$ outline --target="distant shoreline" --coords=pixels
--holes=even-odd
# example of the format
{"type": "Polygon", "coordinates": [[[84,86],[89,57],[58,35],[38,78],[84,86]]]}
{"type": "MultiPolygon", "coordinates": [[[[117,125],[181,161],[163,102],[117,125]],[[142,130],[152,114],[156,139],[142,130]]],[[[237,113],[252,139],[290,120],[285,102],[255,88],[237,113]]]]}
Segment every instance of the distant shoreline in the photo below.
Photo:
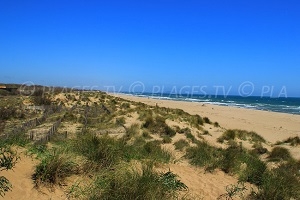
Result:
{"type": "Polygon", "coordinates": [[[182,95],[164,94],[156,94],[146,93],[142,94],[120,93],[114,93],[117,94],[129,96],[133,96],[147,98],[161,100],[181,101],[186,102],[194,102],[203,104],[208,105],[215,105],[228,107],[232,107],[246,109],[264,111],[289,114],[296,115],[300,115],[300,98],[293,97],[285,98],[255,97],[257,96],[246,97],[242,97],[233,95],[229,95],[225,97],[220,95],[215,97],[214,95],[205,97],[194,95],[193,96],[189,95],[181,96],[182,95]]]}
{"type": "Polygon", "coordinates": [[[217,122],[223,127],[227,129],[242,129],[250,131],[254,131],[258,133],[264,137],[269,141],[273,143],[277,141],[280,141],[289,137],[300,136],[300,115],[295,115],[286,113],[249,109],[226,106],[215,105],[207,104],[201,104],[198,102],[176,101],[170,100],[155,99],[144,97],[138,97],[133,95],[129,95],[118,93],[109,93],[110,95],[118,97],[132,101],[141,102],[149,105],[156,106],[174,108],[181,109],[191,114],[198,114],[203,117],[209,117],[213,122],[217,122]]]}

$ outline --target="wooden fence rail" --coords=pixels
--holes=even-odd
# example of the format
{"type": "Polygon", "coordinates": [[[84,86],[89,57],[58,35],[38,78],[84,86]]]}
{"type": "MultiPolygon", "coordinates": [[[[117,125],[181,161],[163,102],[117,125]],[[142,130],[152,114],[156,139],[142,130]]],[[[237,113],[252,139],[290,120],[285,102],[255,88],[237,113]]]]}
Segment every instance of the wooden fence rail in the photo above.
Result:
{"type": "Polygon", "coordinates": [[[30,129],[34,128],[39,125],[40,125],[45,122],[47,118],[51,115],[55,113],[60,112],[61,112],[63,108],[60,104],[60,106],[51,106],[47,108],[46,109],[44,113],[40,118],[36,118],[25,122],[19,126],[18,126],[12,130],[10,132],[6,133],[6,138],[7,138],[12,135],[16,135],[25,132],[30,129]]]}
{"type": "MultiPolygon", "coordinates": [[[[44,143],[50,141],[51,137],[57,132],[57,130],[61,123],[62,119],[62,118],[60,119],[53,124],[50,129],[46,132],[45,136],[36,141],[36,143],[44,143]]],[[[34,137],[34,134],[32,133],[30,133],[30,139],[32,140],[36,139],[34,137]]]]}

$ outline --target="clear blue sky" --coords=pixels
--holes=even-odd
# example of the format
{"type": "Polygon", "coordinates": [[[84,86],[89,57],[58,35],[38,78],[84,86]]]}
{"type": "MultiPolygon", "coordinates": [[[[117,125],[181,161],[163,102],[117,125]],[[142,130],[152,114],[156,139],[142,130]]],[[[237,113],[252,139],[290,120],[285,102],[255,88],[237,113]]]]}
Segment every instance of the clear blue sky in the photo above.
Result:
{"type": "Polygon", "coordinates": [[[28,81],[44,85],[77,86],[88,86],[97,85],[101,87],[111,85],[118,87],[123,85],[125,90],[136,81],[142,81],[149,88],[154,85],[163,86],[170,88],[174,85],[180,87],[185,85],[194,86],[207,86],[213,91],[212,87],[222,85],[226,87],[238,88],[240,84],[246,81],[251,81],[255,86],[257,95],[263,86],[274,86],[277,93],[285,85],[289,96],[300,96],[300,0],[277,0],[267,1],[261,0],[217,1],[213,0],[197,1],[176,1],[172,0],[150,1],[135,0],[127,1],[99,1],[29,0],[23,1],[7,0],[0,0],[0,82],[8,82],[21,83],[28,81]]]}

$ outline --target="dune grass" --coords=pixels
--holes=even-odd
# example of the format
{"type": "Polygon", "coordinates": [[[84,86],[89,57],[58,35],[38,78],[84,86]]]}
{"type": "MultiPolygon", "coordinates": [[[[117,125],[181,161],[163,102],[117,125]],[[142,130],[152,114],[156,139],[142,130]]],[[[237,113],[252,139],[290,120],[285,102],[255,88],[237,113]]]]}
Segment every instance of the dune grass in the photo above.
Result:
{"type": "MultiPolygon", "coordinates": [[[[16,164],[19,157],[17,156],[16,152],[13,151],[10,146],[6,145],[4,146],[0,146],[0,171],[9,170],[11,170],[15,165],[16,164]]],[[[8,179],[5,176],[1,176],[0,174],[0,196],[4,197],[5,193],[8,191],[12,189],[12,185],[8,179]]]]}
{"type": "Polygon", "coordinates": [[[209,145],[205,142],[198,142],[197,146],[195,147],[191,147],[187,149],[186,157],[189,159],[190,159],[191,164],[196,165],[202,167],[206,168],[204,169],[211,171],[209,170],[216,169],[219,165],[220,159],[222,155],[221,153],[221,149],[218,149],[209,145]]]}
{"type": "Polygon", "coordinates": [[[186,140],[182,139],[174,143],[175,149],[178,150],[182,151],[183,149],[189,146],[189,144],[186,140]]]}
{"type": "Polygon", "coordinates": [[[248,140],[251,142],[258,142],[265,143],[266,141],[263,137],[252,131],[248,131],[236,129],[230,129],[223,133],[222,136],[217,139],[217,140],[219,143],[223,143],[225,141],[234,140],[237,138],[244,141],[248,140]]]}
{"type": "Polygon", "coordinates": [[[288,149],[287,149],[283,147],[274,147],[270,153],[268,157],[269,161],[286,161],[292,159],[292,157],[288,149]]]}
{"type": "Polygon", "coordinates": [[[294,136],[296,137],[289,137],[288,139],[284,140],[281,142],[277,142],[276,145],[286,144],[290,144],[292,146],[296,146],[300,145],[300,137],[298,136],[294,136]]]}
{"type": "Polygon", "coordinates": [[[111,200],[126,199],[146,200],[157,199],[175,199],[178,197],[179,191],[186,190],[187,188],[185,184],[180,181],[174,173],[170,172],[162,173],[158,173],[154,171],[151,164],[143,164],[141,170],[134,169],[130,168],[121,167],[114,172],[116,173],[112,173],[105,171],[98,175],[90,190],[88,199],[107,199],[111,200]]]}
{"type": "Polygon", "coordinates": [[[175,130],[174,130],[166,124],[165,120],[166,119],[160,116],[154,116],[156,117],[151,116],[147,116],[144,123],[143,123],[142,127],[149,130],[152,134],[167,135],[171,137],[175,136],[176,134],[175,130]]]}
{"type": "Polygon", "coordinates": [[[55,149],[53,149],[46,154],[44,158],[42,158],[41,163],[37,165],[35,171],[33,175],[33,180],[34,180],[37,187],[41,185],[41,184],[48,185],[52,186],[58,184],[62,184],[66,177],[68,177],[76,172],[77,165],[70,159],[72,158],[68,156],[64,153],[55,149]]]}

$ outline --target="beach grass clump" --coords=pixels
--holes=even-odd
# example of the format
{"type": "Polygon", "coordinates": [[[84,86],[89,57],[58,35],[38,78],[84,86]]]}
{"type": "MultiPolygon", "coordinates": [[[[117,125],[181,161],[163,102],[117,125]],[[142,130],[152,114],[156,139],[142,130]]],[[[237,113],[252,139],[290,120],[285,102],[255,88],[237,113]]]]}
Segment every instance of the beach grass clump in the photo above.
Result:
{"type": "Polygon", "coordinates": [[[77,139],[74,141],[74,145],[73,147],[75,152],[76,152],[80,155],[85,156],[88,160],[93,162],[95,163],[100,167],[109,168],[117,164],[120,160],[122,156],[122,149],[124,145],[122,141],[121,140],[117,140],[113,138],[106,135],[99,137],[89,133],[83,135],[79,135],[77,139]]]}
{"type": "Polygon", "coordinates": [[[69,112],[66,112],[63,118],[64,122],[65,121],[76,123],[77,121],[77,116],[71,112],[67,111],[69,112]]]}
{"type": "MultiPolygon", "coordinates": [[[[13,151],[12,150],[10,146],[4,145],[6,146],[0,146],[0,171],[9,170],[10,170],[14,167],[17,162],[18,158],[19,158],[15,152],[13,151]]],[[[0,196],[4,197],[5,193],[11,190],[12,189],[12,185],[8,179],[4,176],[1,176],[0,174],[0,196]]]]}
{"type": "Polygon", "coordinates": [[[160,116],[152,117],[153,116],[148,116],[145,121],[142,127],[148,129],[152,134],[167,135],[171,137],[175,136],[176,135],[176,131],[167,125],[164,118],[160,116]]]}
{"type": "Polygon", "coordinates": [[[180,150],[181,151],[185,148],[189,147],[189,143],[185,140],[183,139],[181,139],[176,142],[174,144],[176,150],[180,150]]]}
{"type": "Polygon", "coordinates": [[[191,133],[191,129],[187,127],[182,129],[180,129],[179,127],[177,128],[178,130],[177,129],[178,133],[183,134],[187,134],[191,133]]]}
{"type": "Polygon", "coordinates": [[[163,141],[162,139],[163,144],[167,144],[172,143],[172,138],[170,136],[166,135],[162,136],[163,141]]]}
{"type": "Polygon", "coordinates": [[[119,125],[124,126],[126,122],[125,117],[123,116],[121,117],[116,118],[116,124],[119,125]]]}
{"type": "Polygon", "coordinates": [[[124,137],[127,141],[128,140],[135,136],[139,134],[140,129],[140,125],[136,123],[133,123],[130,127],[126,129],[126,133],[124,137]]]}
{"type": "Polygon", "coordinates": [[[142,151],[144,158],[149,159],[153,159],[151,160],[159,162],[168,163],[172,158],[172,156],[170,152],[169,152],[165,149],[161,148],[161,141],[154,140],[156,141],[151,141],[146,143],[143,147],[142,151]]]}
{"type": "Polygon", "coordinates": [[[288,149],[287,149],[283,147],[274,147],[270,153],[268,157],[269,161],[287,161],[291,159],[292,159],[292,157],[288,149]]]}
{"type": "Polygon", "coordinates": [[[187,149],[186,157],[190,160],[191,164],[198,166],[203,167],[207,170],[210,170],[208,171],[215,169],[219,167],[220,158],[222,157],[221,151],[222,150],[215,147],[211,146],[205,142],[198,142],[196,147],[191,147],[187,149]]]}
{"type": "Polygon", "coordinates": [[[212,123],[208,117],[204,117],[203,120],[203,122],[208,124],[212,124],[212,123]]]}
{"type": "Polygon", "coordinates": [[[92,189],[90,193],[89,199],[109,199],[113,200],[122,199],[134,199],[138,200],[147,199],[176,199],[178,196],[180,191],[187,190],[187,186],[179,180],[177,175],[170,171],[165,173],[159,173],[154,171],[152,164],[143,164],[141,170],[131,169],[122,168],[121,170],[117,170],[114,173],[104,172],[98,176],[93,185],[92,189]]]}
{"type": "Polygon", "coordinates": [[[281,142],[277,142],[276,145],[286,144],[290,144],[292,146],[296,146],[300,145],[300,137],[298,136],[294,136],[296,137],[289,137],[288,139],[284,140],[281,142]]]}
{"type": "Polygon", "coordinates": [[[222,134],[223,135],[216,140],[220,143],[222,143],[225,141],[234,140],[237,138],[244,141],[248,140],[252,142],[260,142],[265,143],[266,141],[263,137],[252,131],[248,131],[236,129],[231,129],[226,131],[222,134]]]}
{"type": "Polygon", "coordinates": [[[193,143],[197,143],[198,141],[194,135],[190,132],[186,132],[185,135],[187,139],[188,139],[193,143]]]}
{"type": "Polygon", "coordinates": [[[216,128],[220,127],[220,124],[218,122],[214,122],[213,124],[215,128],[216,126],[216,128]]]}
{"type": "Polygon", "coordinates": [[[268,199],[283,200],[298,199],[300,195],[300,176],[299,172],[300,168],[300,162],[291,161],[282,164],[278,167],[273,169],[266,172],[262,175],[262,183],[258,187],[258,191],[256,192],[253,191],[249,198],[250,199],[268,199]]]}
{"type": "Polygon", "coordinates": [[[231,146],[230,146],[222,152],[222,158],[220,162],[220,167],[225,173],[236,174],[238,175],[240,181],[254,183],[252,184],[260,185],[262,181],[262,175],[266,170],[266,164],[262,161],[260,160],[258,156],[250,154],[248,151],[237,145],[233,145],[231,146]]]}
{"type": "Polygon", "coordinates": [[[0,136],[0,146],[11,145],[15,145],[23,147],[25,147],[30,141],[27,135],[21,130],[17,130],[17,132],[12,133],[5,136],[0,136]]]}
{"type": "Polygon", "coordinates": [[[204,130],[202,134],[203,135],[211,135],[208,130],[204,130]]]}
{"type": "Polygon", "coordinates": [[[194,127],[198,129],[200,129],[200,126],[203,126],[204,122],[203,118],[201,116],[197,115],[189,115],[189,122],[192,127],[194,127]]]}
{"type": "Polygon", "coordinates": [[[34,173],[33,176],[36,186],[40,186],[42,184],[48,185],[52,186],[58,184],[62,184],[65,179],[66,178],[77,172],[76,171],[77,166],[71,159],[71,158],[64,153],[55,149],[50,151],[49,152],[41,161],[41,163],[37,165],[34,173]]]}
{"type": "Polygon", "coordinates": [[[130,109],[130,103],[126,102],[123,102],[120,106],[121,109],[130,109]]]}
{"type": "Polygon", "coordinates": [[[145,139],[151,139],[154,138],[150,135],[149,131],[145,130],[143,130],[142,135],[145,139]]]}
{"type": "Polygon", "coordinates": [[[136,137],[133,143],[131,144],[127,144],[122,147],[122,160],[129,162],[131,160],[152,160],[153,162],[157,162],[168,163],[172,158],[172,156],[170,152],[165,149],[161,147],[162,141],[158,140],[148,141],[148,142],[142,137],[136,137]]]}
{"type": "Polygon", "coordinates": [[[261,142],[258,142],[256,143],[252,146],[253,148],[252,152],[259,155],[262,155],[268,152],[267,148],[264,148],[261,142]]]}

